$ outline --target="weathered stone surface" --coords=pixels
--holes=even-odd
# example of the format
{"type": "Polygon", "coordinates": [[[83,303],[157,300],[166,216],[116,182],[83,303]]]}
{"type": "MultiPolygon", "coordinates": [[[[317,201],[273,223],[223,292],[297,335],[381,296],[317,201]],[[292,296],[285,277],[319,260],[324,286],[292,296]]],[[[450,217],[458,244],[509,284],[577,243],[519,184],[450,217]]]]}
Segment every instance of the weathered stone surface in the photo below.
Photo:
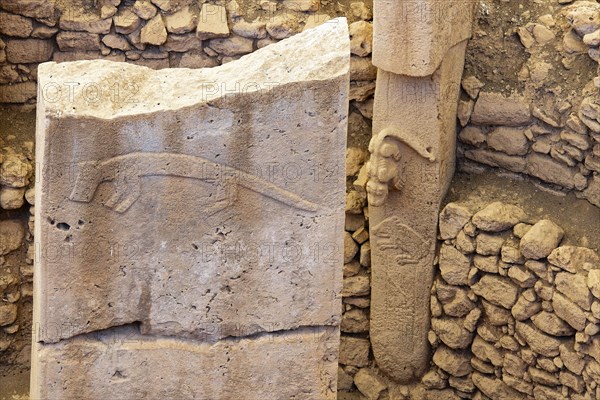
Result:
{"type": "Polygon", "coordinates": [[[180,10],[172,14],[165,16],[165,23],[167,31],[171,33],[177,34],[181,34],[185,33],[190,32],[197,27],[198,16],[197,16],[188,5],[180,10]]]}
{"type": "Polygon", "coordinates": [[[574,334],[574,331],[571,326],[558,317],[553,313],[549,313],[544,311],[530,318],[535,326],[544,332],[551,335],[556,336],[569,336],[574,334]]]}
{"type": "Polygon", "coordinates": [[[126,7],[128,8],[123,8],[115,15],[113,19],[115,27],[115,31],[118,33],[127,35],[132,33],[138,29],[142,21],[142,19],[134,12],[134,8],[126,7]]]}
{"type": "Polygon", "coordinates": [[[536,260],[544,258],[550,255],[557,247],[560,243],[564,235],[563,229],[550,220],[541,220],[532,227],[522,238],[520,244],[520,248],[523,255],[528,258],[536,260]]]}
{"type": "Polygon", "coordinates": [[[461,377],[469,374],[472,370],[470,362],[470,356],[468,352],[463,350],[459,351],[454,351],[443,345],[438,347],[433,356],[433,362],[444,371],[456,377],[461,377]]]}
{"type": "Polygon", "coordinates": [[[109,34],[112,23],[112,18],[102,19],[101,16],[94,12],[84,12],[82,8],[73,7],[73,8],[61,14],[59,26],[64,31],[81,31],[98,34],[109,34]]]}
{"type": "Polygon", "coordinates": [[[483,149],[476,149],[474,150],[467,150],[465,153],[465,158],[494,167],[498,167],[506,169],[513,172],[522,173],[526,171],[526,159],[519,156],[511,156],[504,153],[483,149]]]}
{"type": "Polygon", "coordinates": [[[498,232],[511,228],[518,223],[525,221],[526,215],[522,209],[513,205],[500,202],[494,202],[475,214],[472,220],[473,224],[478,228],[485,231],[498,232]]]}
{"type": "Polygon", "coordinates": [[[335,328],[308,329],[274,335],[267,334],[251,339],[228,339],[212,344],[174,338],[151,337],[139,334],[132,326],[77,337],[52,345],[35,344],[34,374],[44,385],[33,385],[32,398],[56,399],[60,398],[113,399],[122,398],[125,392],[129,398],[172,398],[183,399],[196,397],[206,399],[271,399],[294,398],[300,394],[312,399],[336,399],[335,385],[337,373],[337,364],[328,360],[334,360],[339,336],[335,328]],[[94,362],[88,363],[78,362],[82,354],[94,362]],[[271,362],[275,369],[266,367],[271,362]]]}
{"type": "Polygon", "coordinates": [[[202,40],[207,39],[225,37],[229,36],[230,33],[227,21],[227,11],[225,7],[217,5],[207,4],[203,4],[198,20],[197,35],[202,40]]]}
{"type": "Polygon", "coordinates": [[[443,245],[440,251],[440,258],[439,265],[442,276],[446,282],[452,285],[464,285],[468,284],[468,277],[470,266],[470,262],[469,258],[456,249],[454,246],[447,245],[443,245]]]}
{"type": "MultiPolygon", "coordinates": [[[[371,143],[371,166],[377,165],[381,168],[402,168],[399,181],[379,182],[374,176],[372,167],[368,185],[370,237],[372,257],[371,275],[372,283],[370,336],[375,360],[382,371],[396,381],[408,383],[418,380],[428,368],[429,296],[432,283],[439,210],[453,175],[456,144],[456,111],[464,62],[465,42],[461,42],[447,51],[444,59],[434,75],[420,78],[394,74],[379,68],[375,96],[373,126],[374,137],[371,143]],[[396,149],[399,160],[384,155],[387,144],[396,149]]],[[[471,302],[461,301],[456,311],[471,302]]],[[[393,29],[402,29],[403,24],[397,24],[393,29]]],[[[397,43],[405,41],[398,36],[397,43]]]]}
{"type": "Polygon", "coordinates": [[[3,301],[0,305],[0,327],[9,325],[15,322],[17,318],[17,311],[18,309],[16,304],[7,303],[3,301]]]}
{"type": "Polygon", "coordinates": [[[394,74],[421,77],[431,75],[436,71],[451,48],[471,37],[471,28],[474,12],[474,4],[467,0],[455,1],[450,4],[443,4],[433,0],[428,0],[418,4],[407,0],[399,1],[392,1],[376,0],[373,4],[375,35],[373,54],[373,62],[377,67],[394,74]]]}
{"type": "Polygon", "coordinates": [[[572,246],[562,246],[557,248],[548,256],[548,260],[551,264],[569,272],[574,273],[581,271],[588,271],[592,269],[600,269],[600,256],[593,250],[588,248],[572,246]]]}
{"type": "MultiPolygon", "coordinates": [[[[43,330],[36,338],[36,360],[40,360],[33,377],[34,390],[43,397],[115,398],[104,380],[116,374],[104,371],[115,360],[105,348],[92,368],[80,363],[59,376],[55,361],[75,358],[54,351],[77,351],[86,345],[81,334],[139,322],[140,330],[153,349],[165,347],[154,335],[167,336],[180,345],[180,355],[165,358],[195,369],[181,373],[194,379],[192,393],[207,393],[206,398],[255,398],[292,398],[316,386],[323,392],[308,397],[335,397],[335,384],[322,376],[330,368],[333,381],[337,373],[335,343],[330,354],[299,344],[299,352],[285,351],[298,360],[305,351],[309,361],[277,361],[290,367],[290,375],[263,366],[280,351],[261,344],[269,331],[278,331],[281,340],[310,326],[335,331],[341,320],[342,259],[345,182],[343,161],[345,156],[349,69],[349,39],[344,19],[295,36],[220,67],[200,70],[153,70],[128,64],[96,61],[40,65],[39,84],[76,82],[80,85],[135,83],[135,90],[92,103],[85,92],[62,93],[51,100],[40,95],[38,143],[42,146],[36,159],[43,166],[68,166],[70,173],[45,174],[36,187],[36,237],[45,249],[58,249],[59,253],[41,254],[36,265],[35,321],[42,327],[65,326],[69,329],[43,330]],[[220,357],[212,365],[197,361],[197,341],[186,347],[187,340],[217,341],[215,357],[225,356],[226,337],[253,335],[245,349],[257,348],[246,359],[265,372],[298,381],[280,392],[275,377],[250,379],[245,363],[231,381],[237,392],[229,396],[220,382],[213,387],[220,392],[202,392],[222,378],[220,357]],[[303,169],[342,161],[335,174],[315,180],[314,174],[303,174],[293,182],[282,175],[265,178],[266,165],[300,165],[303,169]],[[282,71],[280,61],[282,54],[291,66],[282,71]],[[190,208],[202,217],[189,219],[190,208]],[[66,257],[60,251],[65,248],[74,250],[66,257]],[[286,102],[284,119],[280,107],[286,102]],[[62,385],[67,379],[77,384],[62,385]],[[273,135],[274,126],[282,133],[273,135]],[[262,86],[275,81],[278,85],[262,86]]],[[[187,386],[181,384],[178,369],[144,357],[142,349],[131,352],[131,362],[115,376],[151,376],[152,387],[142,379],[131,379],[118,386],[119,392],[172,390],[167,397],[177,397],[187,386]],[[138,365],[147,364],[164,377],[162,381],[138,365]]],[[[246,358],[234,351],[229,356],[235,362],[246,358]]],[[[164,358],[162,350],[151,354],[164,358]]]]}
{"type": "Polygon", "coordinates": [[[589,181],[588,187],[583,191],[583,196],[591,203],[600,208],[600,176],[593,176],[589,181]]]}
{"type": "Polygon", "coordinates": [[[579,189],[583,189],[587,184],[587,179],[583,176],[579,174],[577,169],[568,166],[545,155],[537,153],[530,153],[527,157],[527,172],[531,175],[536,177],[546,182],[556,184],[568,189],[578,188],[579,189]]]}
{"type": "Polygon", "coordinates": [[[299,20],[294,15],[286,14],[279,14],[271,18],[270,18],[266,26],[266,29],[270,36],[275,39],[283,39],[291,36],[296,33],[300,30],[299,20]]]}
{"type": "Polygon", "coordinates": [[[387,387],[383,379],[378,376],[374,370],[364,368],[358,371],[354,378],[354,382],[358,390],[363,394],[369,399],[378,399],[381,394],[387,387]]]}
{"type": "Polygon", "coordinates": [[[520,335],[531,348],[535,352],[548,357],[553,357],[559,354],[559,347],[561,344],[560,340],[543,333],[528,323],[517,322],[515,327],[517,335],[520,335]]]}
{"type": "Polygon", "coordinates": [[[0,208],[7,210],[19,209],[24,203],[24,198],[25,188],[0,187],[0,208]]]}
{"type": "Polygon", "coordinates": [[[509,279],[494,275],[484,275],[476,284],[472,286],[473,291],[479,296],[484,298],[491,303],[505,308],[506,309],[511,309],[514,304],[516,303],[518,294],[518,288],[509,279]]]}
{"type": "Polygon", "coordinates": [[[88,51],[100,50],[100,35],[95,33],[81,32],[70,32],[59,32],[56,38],[57,44],[61,51],[71,51],[75,50],[88,51]]]}
{"type": "Polygon", "coordinates": [[[349,30],[351,37],[351,52],[355,55],[361,57],[365,57],[371,54],[373,42],[373,25],[366,21],[358,21],[350,24],[349,30]]]}
{"type": "Polygon", "coordinates": [[[134,3],[132,11],[141,18],[145,20],[149,20],[155,16],[157,12],[157,8],[148,0],[136,0],[136,2],[134,3]]]}
{"type": "Polygon", "coordinates": [[[527,154],[529,147],[528,140],[525,134],[525,130],[523,129],[504,127],[499,127],[490,132],[487,137],[487,142],[488,146],[497,151],[510,155],[523,155],[527,154]]]}
{"type": "Polygon", "coordinates": [[[11,13],[17,14],[28,17],[37,19],[50,25],[54,25],[57,19],[56,0],[21,0],[17,1],[11,0],[0,0],[0,8],[1,8],[11,13]]]}
{"type": "Polygon", "coordinates": [[[37,93],[37,87],[35,82],[29,81],[27,82],[20,83],[9,85],[0,85],[0,103],[25,103],[30,100],[35,98],[37,93]]]}
{"type": "Polygon", "coordinates": [[[555,280],[556,289],[563,294],[580,307],[589,312],[592,302],[592,296],[586,282],[586,277],[582,274],[573,274],[566,272],[556,273],[555,280]]]}
{"type": "Polygon", "coordinates": [[[529,108],[529,104],[521,97],[517,96],[505,97],[498,93],[486,92],[481,92],[475,105],[471,118],[472,123],[479,125],[491,125],[514,126],[527,125],[531,120],[531,114],[529,108]]]}
{"type": "Polygon", "coordinates": [[[8,36],[19,37],[24,38],[29,37],[33,30],[33,23],[31,19],[17,15],[12,14],[3,12],[0,12],[0,33],[8,36]]]}
{"type": "Polygon", "coordinates": [[[487,342],[478,335],[476,335],[472,343],[471,349],[474,355],[483,361],[489,362],[496,367],[502,366],[503,362],[503,352],[495,347],[492,343],[487,342]]]}
{"type": "Polygon", "coordinates": [[[494,378],[475,372],[472,377],[474,385],[483,393],[490,398],[496,400],[511,400],[526,399],[525,395],[513,389],[501,380],[494,378]]]}
{"type": "Polygon", "coordinates": [[[552,300],[552,305],[557,316],[561,318],[578,331],[582,331],[585,329],[586,321],[586,316],[583,310],[560,293],[554,293],[552,300]]]}
{"type": "Polygon", "coordinates": [[[24,238],[25,232],[24,227],[22,223],[16,220],[2,220],[0,223],[0,256],[6,255],[12,251],[16,250],[21,247],[24,238]]]}
{"type": "Polygon", "coordinates": [[[458,319],[438,319],[434,318],[432,321],[432,329],[438,336],[442,342],[452,349],[464,349],[468,347],[472,341],[473,337],[472,333],[464,328],[462,320],[458,319]]]}
{"type": "Polygon", "coordinates": [[[254,40],[235,35],[233,35],[230,37],[210,40],[208,46],[216,52],[225,56],[237,56],[247,54],[253,52],[253,41],[254,40]]]}
{"type": "Polygon", "coordinates": [[[469,220],[473,214],[467,207],[454,203],[450,203],[444,207],[444,208],[440,214],[439,223],[440,236],[443,240],[455,238],[469,220]]]}
{"type": "Polygon", "coordinates": [[[145,43],[155,45],[161,45],[165,43],[167,39],[168,34],[161,15],[159,14],[147,22],[145,26],[141,29],[141,33],[140,38],[141,43],[145,43]]]}
{"type": "Polygon", "coordinates": [[[366,367],[369,363],[369,351],[370,345],[369,340],[365,339],[345,336],[342,336],[340,340],[339,357],[339,364],[348,365],[359,367],[366,367]]]}
{"type": "Polygon", "coordinates": [[[22,64],[44,62],[50,60],[54,50],[54,46],[51,40],[35,39],[10,39],[6,41],[6,49],[5,47],[7,61],[15,64],[24,63],[22,64]]]}
{"type": "MultiPolygon", "coordinates": [[[[33,172],[33,166],[24,155],[16,153],[7,153],[3,158],[2,164],[0,164],[0,185],[1,185],[13,188],[22,188],[28,185],[33,172]]],[[[25,85],[12,85],[11,87],[21,88],[25,85]]],[[[27,92],[30,91],[26,89],[23,91],[27,92]]]]}

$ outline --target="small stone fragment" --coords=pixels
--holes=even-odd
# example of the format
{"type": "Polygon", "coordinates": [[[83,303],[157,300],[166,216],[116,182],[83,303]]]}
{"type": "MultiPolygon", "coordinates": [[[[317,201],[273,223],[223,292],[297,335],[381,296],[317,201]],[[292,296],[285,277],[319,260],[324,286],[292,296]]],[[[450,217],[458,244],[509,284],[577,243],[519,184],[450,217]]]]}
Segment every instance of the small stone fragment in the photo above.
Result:
{"type": "Polygon", "coordinates": [[[440,236],[442,240],[452,239],[455,238],[472,216],[474,214],[466,207],[456,203],[449,203],[444,208],[440,214],[439,221],[440,236]]]}
{"type": "Polygon", "coordinates": [[[484,275],[472,288],[475,294],[484,298],[491,303],[505,308],[510,310],[517,300],[518,292],[517,287],[509,280],[505,278],[493,275],[484,275]]]}
{"type": "Polygon", "coordinates": [[[485,231],[494,232],[499,232],[511,228],[518,223],[525,220],[526,216],[523,210],[516,206],[500,202],[493,202],[485,208],[474,215],[472,219],[473,224],[478,228],[485,231]]]}
{"type": "Polygon", "coordinates": [[[547,257],[560,243],[564,235],[564,231],[557,225],[551,221],[547,220],[541,220],[532,227],[522,238],[520,244],[522,254],[526,257],[535,260],[547,257]]]}

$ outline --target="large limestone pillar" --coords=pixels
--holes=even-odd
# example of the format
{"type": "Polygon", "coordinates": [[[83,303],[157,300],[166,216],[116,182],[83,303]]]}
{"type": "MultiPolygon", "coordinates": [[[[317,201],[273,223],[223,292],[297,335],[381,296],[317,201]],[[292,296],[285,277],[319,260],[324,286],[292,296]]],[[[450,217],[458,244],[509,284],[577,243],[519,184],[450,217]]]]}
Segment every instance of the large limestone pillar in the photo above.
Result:
{"type": "Polygon", "coordinates": [[[369,201],[372,259],[371,342],[378,367],[393,379],[402,383],[416,381],[429,366],[428,332],[430,323],[429,304],[436,244],[438,211],[454,173],[457,105],[467,39],[470,35],[473,1],[432,1],[374,0],[374,45],[373,62],[379,68],[374,108],[373,137],[370,146],[371,157],[368,167],[369,181],[367,188],[369,201]]]}
{"type": "Polygon", "coordinates": [[[37,159],[41,181],[36,186],[36,241],[33,358],[31,388],[32,399],[113,399],[122,398],[165,399],[335,399],[340,318],[345,187],[344,167],[349,81],[349,40],[346,19],[337,19],[217,68],[197,70],[176,69],[156,71],[123,63],[92,61],[40,65],[37,128],[37,159]]]}

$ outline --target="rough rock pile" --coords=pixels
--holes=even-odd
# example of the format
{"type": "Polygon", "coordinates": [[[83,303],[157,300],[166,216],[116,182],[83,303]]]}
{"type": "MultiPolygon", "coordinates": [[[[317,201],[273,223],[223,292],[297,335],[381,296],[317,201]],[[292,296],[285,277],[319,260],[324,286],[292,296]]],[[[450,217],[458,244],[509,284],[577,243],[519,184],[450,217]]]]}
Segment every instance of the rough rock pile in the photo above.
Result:
{"type": "Polygon", "coordinates": [[[513,205],[496,202],[476,212],[460,204],[449,203],[440,214],[440,236],[442,240],[439,258],[439,274],[434,285],[431,300],[432,326],[430,341],[434,349],[433,358],[434,367],[423,379],[423,384],[430,389],[452,388],[460,398],[519,399],[594,399],[600,397],[600,321],[600,255],[588,248],[560,245],[565,234],[562,228],[547,219],[532,223],[521,209],[513,205]]]}
{"type": "Polygon", "coordinates": [[[19,318],[21,302],[32,297],[33,255],[33,243],[30,250],[31,254],[25,255],[27,244],[32,242],[33,224],[33,217],[31,216],[28,230],[27,225],[20,216],[20,210],[33,204],[34,199],[33,186],[33,143],[27,142],[16,144],[14,137],[8,136],[6,146],[0,150],[0,208],[8,218],[0,220],[0,354],[6,351],[13,343],[18,332],[23,331],[28,332],[29,327],[21,325],[29,318],[19,318]]]}
{"type": "MultiPolygon", "coordinates": [[[[505,75],[507,81],[517,78],[515,82],[502,88],[494,87],[468,72],[468,68],[462,83],[463,93],[459,106],[459,119],[463,129],[459,135],[459,157],[466,160],[465,166],[473,162],[529,176],[546,187],[573,192],[600,207],[600,104],[598,68],[600,40],[596,40],[600,32],[600,3],[587,1],[578,1],[563,7],[549,4],[536,11],[525,10],[518,20],[529,21],[515,29],[514,34],[520,42],[524,56],[517,53],[515,63],[521,66],[517,77],[505,75]]],[[[472,47],[488,35],[481,26],[476,32],[472,47]]],[[[508,52],[508,45],[499,44],[499,51],[508,52]]]]}
{"type": "MultiPolygon", "coordinates": [[[[129,62],[154,68],[182,67],[191,68],[211,67],[234,60],[257,49],[325,22],[338,15],[348,17],[351,24],[353,66],[353,98],[364,101],[374,90],[375,70],[366,58],[371,52],[372,30],[372,12],[362,1],[352,2],[348,6],[315,0],[264,0],[259,2],[240,0],[207,1],[183,0],[102,0],[91,2],[62,2],[55,0],[35,0],[24,2],[1,0],[0,5],[0,102],[19,103],[32,102],[36,96],[37,64],[48,61],[70,61],[101,58],[116,61],[129,62]]],[[[110,87],[101,89],[127,96],[134,89],[125,82],[112,82],[110,87]]],[[[69,91],[69,88],[45,88],[44,95],[55,96],[58,89],[69,91]]],[[[90,96],[98,96],[97,88],[90,88],[90,96]]]]}

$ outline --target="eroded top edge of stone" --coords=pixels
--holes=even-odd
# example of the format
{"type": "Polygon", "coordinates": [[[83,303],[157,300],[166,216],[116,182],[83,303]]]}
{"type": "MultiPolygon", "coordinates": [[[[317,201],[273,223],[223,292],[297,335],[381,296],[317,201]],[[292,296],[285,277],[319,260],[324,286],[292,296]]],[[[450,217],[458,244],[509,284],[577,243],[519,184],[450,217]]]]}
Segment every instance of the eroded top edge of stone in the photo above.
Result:
{"type": "Polygon", "coordinates": [[[258,50],[239,59],[214,68],[194,69],[178,68],[155,70],[142,66],[103,60],[93,60],[58,63],[52,62],[41,64],[38,70],[38,107],[43,108],[47,114],[96,117],[106,119],[177,109],[207,102],[229,94],[267,91],[277,86],[298,82],[334,79],[349,73],[350,51],[348,27],[346,18],[335,18],[319,26],[258,50]]]}

